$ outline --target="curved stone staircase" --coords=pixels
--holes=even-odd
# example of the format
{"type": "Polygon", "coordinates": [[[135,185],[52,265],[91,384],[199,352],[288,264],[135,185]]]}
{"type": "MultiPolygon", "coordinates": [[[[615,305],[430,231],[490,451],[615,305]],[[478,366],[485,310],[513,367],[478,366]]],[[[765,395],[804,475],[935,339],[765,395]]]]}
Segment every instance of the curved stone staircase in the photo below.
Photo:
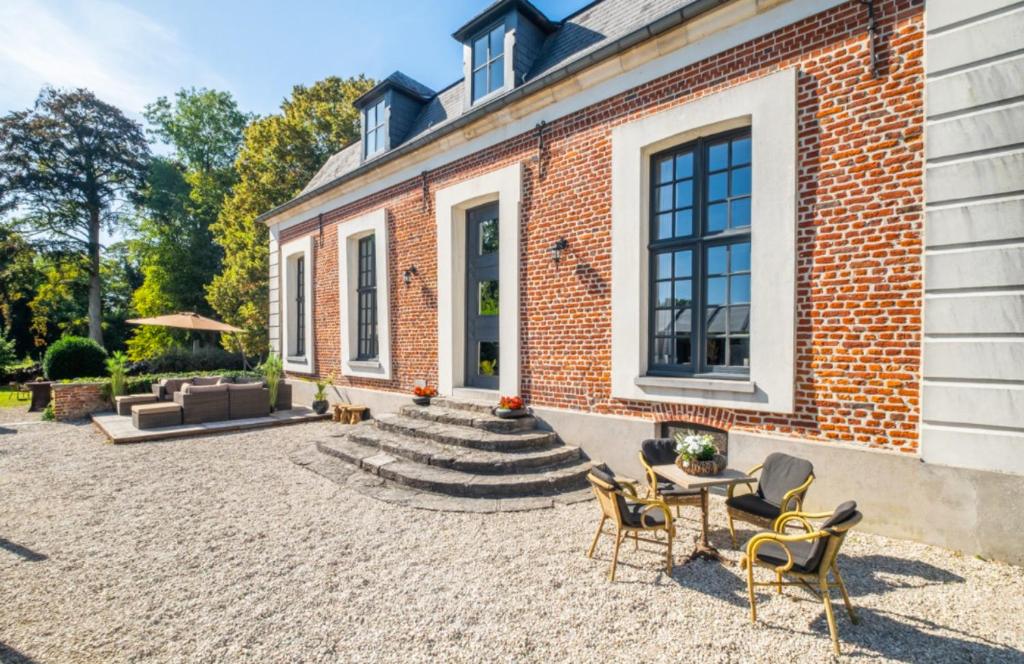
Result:
{"type": "Polygon", "coordinates": [[[416,490],[464,498],[516,498],[534,496],[550,496],[586,488],[585,476],[590,464],[577,447],[562,444],[555,433],[539,430],[533,417],[502,419],[492,415],[487,404],[436,398],[430,407],[405,406],[396,414],[382,414],[376,418],[348,428],[338,436],[316,443],[320,452],[350,463],[393,483],[416,490]]]}

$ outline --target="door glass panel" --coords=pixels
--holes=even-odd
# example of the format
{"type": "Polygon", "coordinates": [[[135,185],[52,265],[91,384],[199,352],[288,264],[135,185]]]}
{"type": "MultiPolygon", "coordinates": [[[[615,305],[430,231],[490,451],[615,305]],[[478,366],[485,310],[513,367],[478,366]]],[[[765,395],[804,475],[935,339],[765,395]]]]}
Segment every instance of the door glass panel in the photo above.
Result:
{"type": "Polygon", "coordinates": [[[479,250],[480,255],[485,255],[497,252],[499,245],[497,220],[492,219],[481,222],[479,228],[480,245],[479,250]]]}
{"type": "Polygon", "coordinates": [[[479,282],[479,315],[484,316],[497,316],[499,313],[499,305],[498,280],[488,280],[479,282]]]}
{"type": "Polygon", "coordinates": [[[499,376],[498,364],[499,343],[495,341],[484,341],[478,343],[478,373],[482,376],[499,376]]]}

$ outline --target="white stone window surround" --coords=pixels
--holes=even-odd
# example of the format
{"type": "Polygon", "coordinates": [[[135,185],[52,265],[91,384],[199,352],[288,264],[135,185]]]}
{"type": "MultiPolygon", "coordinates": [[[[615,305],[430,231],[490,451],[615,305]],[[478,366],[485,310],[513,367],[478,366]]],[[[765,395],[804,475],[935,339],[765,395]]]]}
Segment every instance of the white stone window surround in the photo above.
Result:
{"type": "Polygon", "coordinates": [[[520,387],[519,333],[520,206],[522,183],[521,164],[517,163],[438,190],[435,199],[437,231],[438,311],[438,388],[440,393],[450,395],[455,388],[462,387],[465,374],[465,313],[466,213],[469,209],[497,200],[499,207],[499,300],[500,304],[499,359],[499,393],[506,395],[517,395],[520,387]]]}
{"type": "Polygon", "coordinates": [[[306,236],[281,245],[279,263],[281,267],[281,307],[282,311],[281,340],[282,358],[285,371],[297,373],[312,374],[314,370],[313,321],[312,311],[313,307],[313,236],[306,236]],[[290,355],[296,331],[295,309],[296,263],[299,257],[303,258],[305,274],[304,283],[304,340],[305,354],[299,357],[290,355]]]}
{"type": "Polygon", "coordinates": [[[341,319],[339,323],[341,347],[341,371],[344,376],[385,380],[391,380],[392,366],[390,347],[390,302],[388,252],[389,242],[386,209],[382,208],[338,224],[339,308],[341,319]],[[358,281],[358,241],[370,235],[375,235],[374,246],[375,273],[376,277],[378,356],[376,360],[361,361],[356,359],[358,352],[358,299],[356,292],[358,281]]]}
{"type": "Polygon", "coordinates": [[[612,137],[612,394],[614,398],[784,413],[793,413],[795,368],[797,165],[797,71],[790,68],[614,128],[612,137]],[[649,333],[649,196],[651,155],[675,145],[745,126],[751,126],[753,163],[752,182],[752,259],[751,354],[749,379],[742,380],[702,376],[688,377],[647,376],[649,333]]]}

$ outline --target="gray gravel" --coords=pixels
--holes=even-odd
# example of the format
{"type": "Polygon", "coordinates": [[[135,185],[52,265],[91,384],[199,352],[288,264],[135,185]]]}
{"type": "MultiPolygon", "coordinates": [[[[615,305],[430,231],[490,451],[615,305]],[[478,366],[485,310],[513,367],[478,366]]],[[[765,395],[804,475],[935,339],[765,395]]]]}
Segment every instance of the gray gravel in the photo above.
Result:
{"type": "MultiPolygon", "coordinates": [[[[41,423],[0,430],[0,660],[49,662],[188,661],[623,661],[668,662],[823,661],[831,651],[822,609],[807,593],[793,588],[785,598],[763,593],[758,625],[749,624],[744,584],[737,568],[702,562],[676,568],[672,579],[658,571],[661,551],[624,548],[616,584],[606,582],[610,542],[606,538],[595,561],[584,557],[598,514],[592,502],[525,513],[455,514],[405,509],[374,501],[287,461],[288,452],[332,426],[326,422],[197,439],[114,447],[104,444],[92,427],[41,423]]],[[[854,533],[841,564],[864,623],[853,627],[840,611],[839,626],[845,653],[863,661],[1024,661],[1024,576],[1021,569],[915,544],[854,533]]],[[[728,541],[720,505],[716,503],[714,540],[722,547],[728,541]]],[[[696,511],[690,511],[685,537],[696,537],[696,511]]]]}

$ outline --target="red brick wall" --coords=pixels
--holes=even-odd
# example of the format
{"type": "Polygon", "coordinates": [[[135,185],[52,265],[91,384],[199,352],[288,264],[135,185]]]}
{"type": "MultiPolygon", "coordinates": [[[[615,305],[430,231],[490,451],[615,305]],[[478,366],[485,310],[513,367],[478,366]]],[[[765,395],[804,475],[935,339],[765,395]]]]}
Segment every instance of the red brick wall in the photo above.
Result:
{"type": "Polygon", "coordinates": [[[55,419],[61,421],[81,419],[92,413],[111,409],[111,405],[105,394],[106,383],[54,383],[52,387],[53,403],[55,419]]]}
{"type": "MultiPolygon", "coordinates": [[[[315,291],[316,358],[320,375],[340,374],[336,223],[384,205],[389,212],[393,381],[337,379],[339,383],[377,389],[410,390],[417,378],[437,384],[436,245],[433,191],[520,160],[523,164],[521,340],[522,394],[534,405],[637,416],[660,421],[693,421],[736,429],[785,433],[815,439],[841,440],[913,451],[917,448],[922,301],[923,13],[922,0],[878,1],[880,78],[871,77],[866,32],[866,8],[852,1],[549,124],[544,135],[545,152],[540,158],[536,133],[530,132],[429,173],[430,198],[424,203],[419,177],[325,215],[323,241],[316,254],[315,291]],[[790,66],[798,68],[799,163],[797,336],[795,414],[787,415],[618,400],[610,397],[610,290],[611,128],[790,66]],[[559,266],[553,264],[547,250],[562,235],[571,243],[559,266]],[[402,284],[402,271],[414,264],[420,273],[408,288],[402,284]]],[[[313,218],[284,232],[283,241],[319,230],[313,218]]]]}

